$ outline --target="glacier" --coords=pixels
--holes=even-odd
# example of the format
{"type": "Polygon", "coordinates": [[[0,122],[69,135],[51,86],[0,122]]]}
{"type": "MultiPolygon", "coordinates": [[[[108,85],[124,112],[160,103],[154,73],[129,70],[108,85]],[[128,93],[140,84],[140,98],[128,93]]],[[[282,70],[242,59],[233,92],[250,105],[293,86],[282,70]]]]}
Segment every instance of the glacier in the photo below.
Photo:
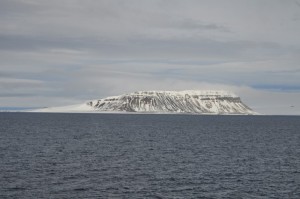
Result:
{"type": "Polygon", "coordinates": [[[30,112],[83,112],[106,113],[158,113],[162,114],[167,113],[171,114],[175,113],[190,114],[217,114],[226,115],[230,114],[249,115],[258,114],[241,101],[240,97],[231,92],[226,91],[204,90],[186,90],[184,91],[139,91],[127,94],[116,96],[112,96],[101,99],[91,100],[82,104],[58,107],[52,107],[33,110],[30,112]]]}

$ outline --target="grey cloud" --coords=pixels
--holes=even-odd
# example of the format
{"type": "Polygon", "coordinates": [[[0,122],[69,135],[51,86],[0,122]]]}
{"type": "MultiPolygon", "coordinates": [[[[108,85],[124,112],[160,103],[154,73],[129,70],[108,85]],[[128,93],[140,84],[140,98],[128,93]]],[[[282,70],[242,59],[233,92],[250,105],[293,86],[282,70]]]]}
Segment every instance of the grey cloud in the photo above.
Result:
{"type": "Polygon", "coordinates": [[[27,93],[29,92],[23,93],[19,93],[14,92],[10,93],[0,93],[0,97],[3,98],[18,97],[18,98],[25,97],[32,97],[36,96],[36,93],[27,93]]]}
{"type": "Polygon", "coordinates": [[[30,87],[39,87],[42,82],[37,80],[26,79],[22,79],[4,78],[0,78],[0,88],[12,89],[17,88],[23,87],[21,88],[30,87]]]}
{"type": "Polygon", "coordinates": [[[278,74],[296,74],[300,73],[300,68],[298,69],[284,70],[285,69],[278,71],[268,71],[269,73],[278,74]]]}
{"type": "Polygon", "coordinates": [[[274,0],[258,1],[237,1],[159,0],[149,1],[131,0],[127,1],[93,0],[82,1],[78,0],[54,0],[50,1],[30,0],[1,0],[0,5],[0,78],[4,79],[0,86],[0,104],[24,103],[29,104],[31,100],[36,104],[44,105],[56,101],[53,105],[93,98],[103,97],[141,89],[183,89],[216,88],[220,87],[231,88],[241,91],[240,86],[253,87],[261,91],[285,88],[285,93],[300,84],[299,80],[300,24],[296,19],[300,17],[298,8],[293,1],[286,2],[274,0]],[[21,101],[17,96],[23,96],[21,101]]]}
{"type": "Polygon", "coordinates": [[[175,58],[183,61],[191,59],[195,59],[207,61],[218,61],[219,58],[224,61],[229,60],[238,60],[267,58],[271,56],[283,55],[289,52],[289,49],[281,46],[279,44],[268,42],[236,41],[229,41],[225,42],[205,39],[196,40],[182,39],[159,39],[138,37],[120,41],[109,40],[93,38],[79,38],[57,37],[49,37],[37,36],[39,37],[16,35],[0,35],[1,50],[10,51],[48,51],[58,49],[65,49],[82,51],[83,52],[99,54],[99,58],[116,60],[121,59],[148,59],[157,60],[162,59],[171,60],[175,58]]]}
{"type": "Polygon", "coordinates": [[[36,36],[14,35],[6,35],[0,34],[0,40],[1,44],[0,49],[3,50],[26,51],[48,50],[61,48],[64,49],[76,50],[89,49],[104,48],[109,47],[109,44],[88,38],[78,38],[58,37],[54,37],[36,36]]]}
{"type": "Polygon", "coordinates": [[[24,14],[29,13],[33,14],[37,11],[39,7],[31,2],[29,1],[10,0],[1,0],[0,3],[0,16],[3,17],[13,16],[17,17],[20,16],[24,16],[24,14]]]}
{"type": "Polygon", "coordinates": [[[170,24],[166,26],[169,27],[167,26],[171,27],[176,28],[183,30],[205,30],[211,30],[215,31],[215,30],[223,32],[230,32],[230,30],[229,28],[222,25],[220,25],[213,23],[204,23],[199,21],[195,21],[191,19],[187,19],[181,20],[181,19],[176,21],[170,22],[170,24]]]}

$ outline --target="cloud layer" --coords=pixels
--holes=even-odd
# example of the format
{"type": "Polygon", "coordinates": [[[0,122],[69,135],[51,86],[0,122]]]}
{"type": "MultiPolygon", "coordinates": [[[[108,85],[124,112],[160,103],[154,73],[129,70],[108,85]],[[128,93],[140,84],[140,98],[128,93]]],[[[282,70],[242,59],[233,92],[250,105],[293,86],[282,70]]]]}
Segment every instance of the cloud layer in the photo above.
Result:
{"type": "Polygon", "coordinates": [[[159,0],[149,1],[131,0],[127,1],[93,0],[82,1],[76,0],[45,1],[35,0],[1,0],[0,8],[0,106],[52,106],[80,102],[86,100],[140,90],[227,89],[237,93],[251,106],[266,113],[279,114],[300,114],[300,39],[300,2],[291,0],[285,1],[276,0],[256,1],[236,0],[223,1],[207,0],[159,0]]]}

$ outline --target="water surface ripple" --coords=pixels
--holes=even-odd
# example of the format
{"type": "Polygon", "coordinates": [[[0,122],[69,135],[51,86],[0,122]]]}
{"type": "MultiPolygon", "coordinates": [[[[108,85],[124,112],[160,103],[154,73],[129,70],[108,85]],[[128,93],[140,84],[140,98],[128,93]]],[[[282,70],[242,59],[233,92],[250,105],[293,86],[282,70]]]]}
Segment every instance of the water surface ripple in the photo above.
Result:
{"type": "Polygon", "coordinates": [[[80,114],[14,113],[0,113],[0,198],[158,198],[300,198],[300,117],[292,116],[219,116],[173,115],[80,114]]]}

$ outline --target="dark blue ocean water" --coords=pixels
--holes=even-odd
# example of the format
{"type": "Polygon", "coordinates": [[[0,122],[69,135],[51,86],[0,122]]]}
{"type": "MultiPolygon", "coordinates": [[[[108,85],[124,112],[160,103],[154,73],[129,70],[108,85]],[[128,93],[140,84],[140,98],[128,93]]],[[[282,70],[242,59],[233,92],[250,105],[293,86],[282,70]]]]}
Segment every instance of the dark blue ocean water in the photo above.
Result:
{"type": "Polygon", "coordinates": [[[213,116],[179,115],[73,114],[21,113],[0,113],[0,198],[181,198],[300,198],[300,117],[284,116],[213,116]]]}

